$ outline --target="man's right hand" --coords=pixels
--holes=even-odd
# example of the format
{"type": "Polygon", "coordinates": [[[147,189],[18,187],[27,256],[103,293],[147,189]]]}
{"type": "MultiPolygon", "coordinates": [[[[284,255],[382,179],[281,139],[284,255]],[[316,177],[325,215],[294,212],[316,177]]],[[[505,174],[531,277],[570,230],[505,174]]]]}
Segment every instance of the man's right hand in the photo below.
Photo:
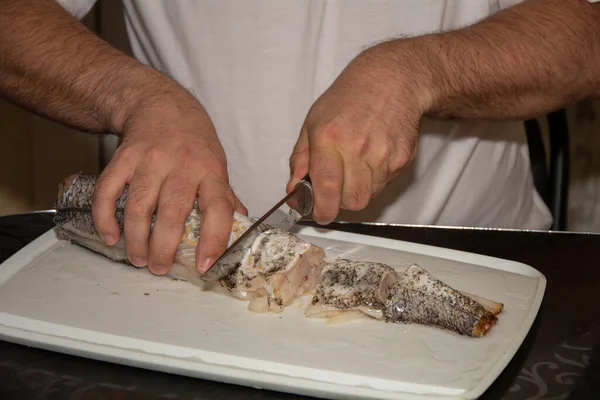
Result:
{"type": "Polygon", "coordinates": [[[153,273],[161,275],[169,271],[184,230],[184,223],[192,208],[197,195],[199,211],[203,214],[196,260],[198,271],[204,272],[225,249],[230,235],[234,210],[247,215],[246,210],[229,186],[225,154],[218,140],[211,121],[204,108],[183,89],[175,89],[175,93],[171,94],[161,101],[144,103],[136,108],[124,119],[121,143],[110,162],[101,175],[95,188],[92,212],[96,228],[110,246],[119,240],[120,232],[115,216],[116,201],[128,183],[127,200],[124,213],[124,233],[126,249],[129,260],[138,267],[147,265],[153,273]],[[151,217],[156,210],[156,220],[151,234],[150,230],[151,217]]]}
{"type": "Polygon", "coordinates": [[[185,219],[191,211],[197,194],[199,210],[203,214],[196,260],[198,269],[202,272],[225,250],[230,234],[234,209],[245,215],[246,211],[229,187],[225,156],[209,117],[200,103],[183,87],[166,76],[144,65],[110,46],[88,30],[54,0],[0,0],[0,95],[35,112],[78,129],[101,133],[110,132],[120,135],[123,141],[99,179],[94,194],[92,211],[96,228],[108,244],[116,244],[121,234],[115,215],[116,200],[129,184],[125,210],[124,233],[126,249],[130,261],[137,266],[148,265],[152,273],[163,274],[169,271],[183,233],[185,219]],[[155,227],[150,234],[151,218],[156,209],[155,227]]]}

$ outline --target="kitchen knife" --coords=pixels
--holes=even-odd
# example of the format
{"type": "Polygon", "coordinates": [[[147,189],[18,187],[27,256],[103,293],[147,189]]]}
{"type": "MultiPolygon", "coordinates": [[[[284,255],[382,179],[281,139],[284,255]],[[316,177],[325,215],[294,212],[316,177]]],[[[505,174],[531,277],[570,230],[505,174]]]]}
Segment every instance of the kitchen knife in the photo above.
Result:
{"type": "Polygon", "coordinates": [[[293,227],[301,218],[307,216],[312,212],[313,204],[313,194],[310,178],[308,174],[297,183],[292,191],[261,217],[234,242],[211,266],[201,277],[202,280],[209,282],[216,281],[225,278],[238,267],[244,255],[259,234],[269,229],[273,228],[287,231],[293,227]]]}

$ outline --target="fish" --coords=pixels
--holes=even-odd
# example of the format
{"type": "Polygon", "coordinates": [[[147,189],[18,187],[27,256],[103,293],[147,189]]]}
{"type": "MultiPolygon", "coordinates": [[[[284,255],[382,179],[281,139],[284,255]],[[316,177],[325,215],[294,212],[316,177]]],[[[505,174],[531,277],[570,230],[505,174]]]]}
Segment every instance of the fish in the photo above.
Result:
{"type": "MultiPolygon", "coordinates": [[[[484,337],[498,322],[497,315],[503,311],[504,304],[483,297],[454,289],[417,264],[413,264],[402,271],[380,262],[339,258],[328,259],[324,249],[289,232],[263,224],[248,236],[248,245],[239,263],[227,267],[218,283],[232,297],[246,301],[248,310],[257,313],[281,313],[299,298],[313,296],[303,314],[308,318],[326,318],[328,322],[343,322],[358,318],[366,318],[387,323],[416,324],[439,328],[475,338],[484,337]]],[[[132,265],[127,258],[124,233],[116,245],[107,246],[95,228],[91,212],[92,196],[97,179],[97,175],[80,173],[66,177],[60,184],[55,204],[56,212],[54,220],[58,237],[100,254],[116,262],[132,265]]],[[[207,287],[195,265],[195,255],[202,217],[196,202],[184,224],[184,230],[168,277],[207,287]]],[[[235,212],[228,246],[235,242],[256,220],[235,212]]],[[[116,217],[122,233],[127,186],[116,202],[116,217]]]]}
{"type": "Polygon", "coordinates": [[[307,317],[327,318],[332,319],[342,313],[352,312],[349,317],[360,315],[353,312],[358,311],[376,319],[383,319],[385,310],[385,302],[393,285],[397,280],[396,271],[391,267],[382,263],[337,258],[327,262],[323,268],[316,286],[314,296],[305,311],[307,317]]]}
{"type": "Polygon", "coordinates": [[[328,322],[348,321],[366,315],[374,319],[394,323],[409,323],[432,326],[449,330],[472,337],[482,337],[495,325],[498,319],[496,315],[502,311],[503,304],[478,296],[456,290],[444,283],[416,264],[411,265],[401,274],[388,265],[377,262],[350,260],[339,258],[327,262],[317,283],[314,296],[305,311],[305,316],[313,318],[327,318],[328,322]]]}
{"type": "MultiPolygon", "coordinates": [[[[307,242],[290,233],[272,228],[268,225],[262,225],[248,236],[251,246],[246,252],[240,264],[224,275],[219,284],[235,297],[249,301],[249,310],[260,312],[270,311],[280,312],[299,295],[314,289],[320,269],[321,261],[325,256],[324,249],[307,242]]],[[[93,192],[98,175],[81,173],[68,176],[59,184],[55,205],[56,213],[54,219],[57,236],[102,255],[116,262],[133,265],[128,259],[125,248],[125,237],[123,233],[117,245],[107,246],[94,226],[91,210],[93,192]]],[[[199,239],[199,233],[202,215],[198,209],[196,201],[184,224],[184,232],[176,252],[173,265],[167,276],[173,279],[187,281],[198,286],[207,287],[195,265],[195,254],[199,239]]],[[[256,220],[235,212],[233,218],[233,223],[227,247],[233,244],[256,220]]],[[[128,188],[127,186],[116,202],[116,218],[122,234],[124,225],[124,211],[128,188]]],[[[154,223],[153,215],[151,229],[154,223]]]]}
{"type": "Polygon", "coordinates": [[[325,253],[323,249],[282,230],[270,229],[260,234],[244,257],[239,268],[225,280],[226,287],[237,297],[251,300],[248,307],[250,311],[260,312],[272,311],[279,313],[296,299],[314,288],[321,273],[325,253]]]}
{"type": "Polygon", "coordinates": [[[488,309],[468,295],[454,289],[435,277],[423,268],[416,264],[412,264],[402,273],[398,275],[398,280],[392,287],[385,302],[386,309],[385,316],[385,322],[418,324],[432,326],[453,331],[462,335],[479,338],[484,336],[497,323],[498,318],[491,310],[500,312],[503,306],[501,303],[494,302],[478,297],[491,306],[488,309]]]}

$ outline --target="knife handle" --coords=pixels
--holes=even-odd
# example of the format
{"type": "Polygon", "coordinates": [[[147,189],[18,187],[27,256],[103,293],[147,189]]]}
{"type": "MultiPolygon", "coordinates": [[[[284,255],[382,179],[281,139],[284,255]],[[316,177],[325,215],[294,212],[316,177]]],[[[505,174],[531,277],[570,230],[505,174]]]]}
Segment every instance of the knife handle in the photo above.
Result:
{"type": "Polygon", "coordinates": [[[309,174],[307,173],[301,180],[301,181],[305,181],[311,184],[312,184],[309,174]]]}
{"type": "Polygon", "coordinates": [[[288,205],[303,217],[305,217],[311,213],[313,208],[314,203],[312,187],[312,183],[310,178],[307,173],[301,180],[297,182],[293,191],[294,193],[290,193],[291,197],[288,201],[288,205]]]}

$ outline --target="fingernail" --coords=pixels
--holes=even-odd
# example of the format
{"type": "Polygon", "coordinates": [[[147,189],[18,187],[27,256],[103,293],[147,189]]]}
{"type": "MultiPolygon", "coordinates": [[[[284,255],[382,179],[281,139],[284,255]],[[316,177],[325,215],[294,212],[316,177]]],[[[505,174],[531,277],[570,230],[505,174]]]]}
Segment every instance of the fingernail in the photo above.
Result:
{"type": "Polygon", "coordinates": [[[132,263],[133,264],[138,267],[142,267],[146,266],[147,262],[145,258],[143,257],[132,257],[130,260],[132,263]]]}
{"type": "Polygon", "coordinates": [[[324,226],[328,225],[334,221],[334,219],[318,219],[320,220],[316,220],[316,221],[319,225],[324,226]]]}
{"type": "Polygon", "coordinates": [[[104,240],[107,245],[112,245],[116,244],[117,241],[116,240],[114,237],[114,236],[107,234],[108,235],[104,235],[104,240]]]}
{"type": "Polygon", "coordinates": [[[214,263],[215,259],[211,258],[207,258],[203,260],[200,260],[200,271],[202,274],[206,272],[212,265],[214,263]]]}
{"type": "Polygon", "coordinates": [[[167,273],[168,272],[168,268],[165,268],[167,267],[160,265],[154,264],[150,266],[149,267],[150,271],[156,275],[163,275],[167,273]]]}

